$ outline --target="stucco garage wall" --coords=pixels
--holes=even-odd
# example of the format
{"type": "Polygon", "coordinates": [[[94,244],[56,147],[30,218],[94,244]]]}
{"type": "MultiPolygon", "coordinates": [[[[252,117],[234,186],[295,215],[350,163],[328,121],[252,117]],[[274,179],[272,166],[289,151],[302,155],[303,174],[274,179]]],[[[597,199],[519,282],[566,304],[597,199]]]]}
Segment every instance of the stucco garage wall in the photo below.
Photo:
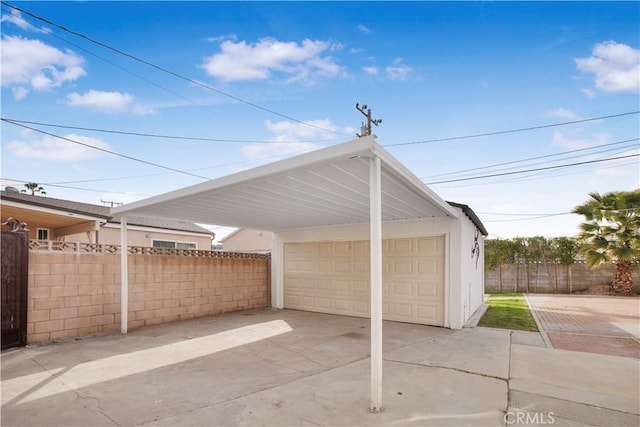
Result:
{"type": "Polygon", "coordinates": [[[462,231],[461,238],[461,247],[462,251],[461,256],[463,300],[463,310],[464,316],[462,320],[464,323],[482,305],[484,297],[484,237],[466,215],[462,215],[461,220],[462,231]]]}

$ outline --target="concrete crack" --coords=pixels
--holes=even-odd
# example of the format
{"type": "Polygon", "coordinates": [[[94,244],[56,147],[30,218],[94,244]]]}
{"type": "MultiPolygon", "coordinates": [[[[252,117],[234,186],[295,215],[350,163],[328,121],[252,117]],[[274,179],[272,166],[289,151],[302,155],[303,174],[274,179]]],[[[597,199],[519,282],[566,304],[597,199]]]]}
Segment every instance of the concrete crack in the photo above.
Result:
{"type": "Polygon", "coordinates": [[[422,367],[436,368],[443,369],[451,370],[478,376],[499,380],[508,384],[508,380],[507,379],[491,375],[470,371],[458,368],[438,365],[425,364],[421,363],[413,362],[409,362],[383,358],[384,361],[404,364],[422,367]]]}

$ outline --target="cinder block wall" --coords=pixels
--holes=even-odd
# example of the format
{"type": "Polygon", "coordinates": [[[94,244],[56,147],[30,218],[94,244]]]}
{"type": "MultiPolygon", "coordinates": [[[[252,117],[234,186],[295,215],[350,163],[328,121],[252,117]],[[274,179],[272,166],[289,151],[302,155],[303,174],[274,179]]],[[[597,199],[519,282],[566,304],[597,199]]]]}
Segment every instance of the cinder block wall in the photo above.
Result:
{"type": "MultiPolygon", "coordinates": [[[[224,258],[153,255],[129,255],[129,295],[128,328],[133,329],[143,326],[218,314],[231,311],[267,307],[269,300],[269,258],[224,258]]],[[[120,331],[120,254],[66,253],[47,251],[31,251],[29,255],[29,277],[27,325],[28,343],[49,341],[66,337],[75,337],[120,331]]]]}
{"type": "MultiPolygon", "coordinates": [[[[528,292],[535,293],[566,293],[587,290],[590,286],[611,283],[615,274],[615,264],[603,264],[596,268],[590,268],[587,264],[577,263],[569,266],[539,263],[541,264],[502,265],[502,272],[498,269],[490,271],[485,271],[485,293],[500,292],[516,292],[527,292],[527,282],[528,284],[528,292]]],[[[631,273],[636,292],[640,292],[640,269],[634,268],[631,273]]]]}

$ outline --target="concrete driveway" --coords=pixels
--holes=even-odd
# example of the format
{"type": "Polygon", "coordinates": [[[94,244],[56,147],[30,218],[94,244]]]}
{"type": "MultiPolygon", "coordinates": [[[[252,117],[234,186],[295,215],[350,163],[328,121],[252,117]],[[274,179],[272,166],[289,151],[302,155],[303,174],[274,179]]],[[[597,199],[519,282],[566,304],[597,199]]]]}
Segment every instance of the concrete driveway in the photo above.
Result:
{"type": "Polygon", "coordinates": [[[2,426],[22,426],[245,425],[420,425],[472,425],[491,426],[527,424],[636,426],[640,423],[638,399],[640,366],[637,359],[574,352],[546,348],[540,334],[483,328],[455,330],[391,322],[384,323],[383,413],[369,414],[369,320],[288,310],[262,310],[217,316],[139,329],[125,336],[117,334],[2,352],[2,426]]]}

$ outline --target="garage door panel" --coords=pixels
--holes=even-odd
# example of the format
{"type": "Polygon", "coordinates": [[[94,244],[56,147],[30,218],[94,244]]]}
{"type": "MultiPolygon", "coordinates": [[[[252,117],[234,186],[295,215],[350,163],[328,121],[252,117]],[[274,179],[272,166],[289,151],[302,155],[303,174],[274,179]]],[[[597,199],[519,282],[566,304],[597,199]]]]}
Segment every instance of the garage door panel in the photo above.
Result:
{"type": "Polygon", "coordinates": [[[416,285],[416,293],[417,297],[438,297],[440,293],[440,283],[420,283],[416,285]]]}
{"type": "Polygon", "coordinates": [[[369,261],[367,260],[353,260],[351,266],[352,264],[352,269],[351,271],[356,274],[369,274],[369,261]]]}
{"type": "Polygon", "coordinates": [[[320,279],[316,281],[315,286],[316,290],[323,291],[331,291],[333,284],[331,279],[320,279]]]}
{"type": "Polygon", "coordinates": [[[386,263],[388,266],[386,270],[388,274],[395,275],[411,275],[415,274],[416,269],[414,265],[414,260],[408,259],[388,259],[386,263]]]}
{"type": "Polygon", "coordinates": [[[350,300],[346,299],[336,298],[334,300],[334,306],[336,311],[346,314],[350,312],[351,305],[350,300]]]}
{"type": "Polygon", "coordinates": [[[444,238],[430,238],[417,238],[416,247],[416,251],[418,254],[425,255],[437,253],[438,254],[444,254],[444,238]]]}
{"type": "Polygon", "coordinates": [[[421,323],[430,324],[434,324],[431,322],[437,322],[442,316],[443,311],[441,307],[434,305],[416,305],[416,317],[421,323]]]}
{"type": "Polygon", "coordinates": [[[354,241],[356,242],[352,242],[353,252],[354,255],[361,256],[369,257],[369,242],[367,241],[354,241]]]}
{"type": "Polygon", "coordinates": [[[444,259],[423,259],[416,261],[417,267],[417,273],[423,275],[444,275],[444,268],[443,270],[444,263],[444,259]]]}
{"type": "MultiPolygon", "coordinates": [[[[285,307],[330,313],[366,317],[370,315],[369,241],[337,241],[329,242],[285,244],[284,277],[285,307]]],[[[389,239],[383,241],[383,319],[437,325],[444,325],[444,237],[389,239]]]]}
{"type": "Polygon", "coordinates": [[[403,321],[410,321],[414,318],[413,311],[414,305],[410,303],[404,303],[394,302],[390,303],[391,313],[390,311],[389,316],[394,318],[394,320],[403,321]]]}
{"type": "Polygon", "coordinates": [[[416,293],[413,291],[414,287],[413,283],[409,282],[395,282],[390,284],[390,288],[391,292],[390,295],[396,298],[403,298],[401,297],[410,298],[416,293]]]}
{"type": "Polygon", "coordinates": [[[315,298],[315,302],[316,308],[321,309],[330,309],[332,305],[332,298],[328,297],[321,297],[319,296],[315,298]]]}
{"type": "Polygon", "coordinates": [[[336,260],[332,262],[334,263],[329,262],[329,267],[325,270],[327,273],[331,273],[331,264],[333,264],[333,272],[340,273],[348,273],[351,269],[351,264],[349,260],[336,260]]]}
{"type": "Polygon", "coordinates": [[[369,301],[354,300],[353,303],[353,310],[356,314],[360,316],[367,317],[369,316],[369,301]]]}
{"type": "Polygon", "coordinates": [[[333,288],[337,291],[339,291],[348,292],[350,287],[349,282],[348,280],[334,280],[333,283],[333,288]]]}

